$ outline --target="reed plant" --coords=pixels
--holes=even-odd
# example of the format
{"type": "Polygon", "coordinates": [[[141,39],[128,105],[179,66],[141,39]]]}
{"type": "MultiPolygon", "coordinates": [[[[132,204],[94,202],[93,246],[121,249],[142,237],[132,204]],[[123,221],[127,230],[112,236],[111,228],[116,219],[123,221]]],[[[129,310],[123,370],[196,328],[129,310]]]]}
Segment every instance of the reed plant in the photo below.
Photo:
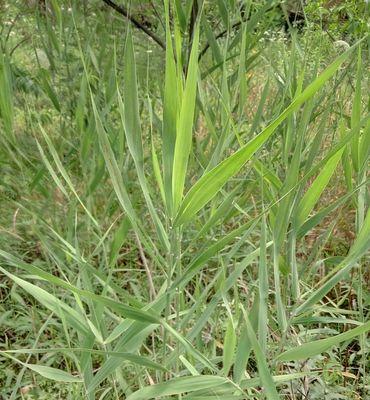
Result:
{"type": "MultiPolygon", "coordinates": [[[[152,19],[159,20],[150,39],[132,21],[137,7],[112,9],[107,2],[51,2],[46,10],[37,10],[26,18],[37,30],[25,47],[16,47],[19,36],[3,35],[0,63],[1,170],[0,277],[1,289],[0,398],[123,399],[181,398],[186,399],[280,399],[366,398],[369,394],[368,333],[370,329],[368,279],[370,223],[368,180],[370,141],[368,55],[369,37],[366,32],[344,48],[312,43],[313,31],[282,33],[271,28],[277,12],[275,1],[160,2],[152,19]]],[[[16,11],[10,5],[3,18],[16,11]]]]}

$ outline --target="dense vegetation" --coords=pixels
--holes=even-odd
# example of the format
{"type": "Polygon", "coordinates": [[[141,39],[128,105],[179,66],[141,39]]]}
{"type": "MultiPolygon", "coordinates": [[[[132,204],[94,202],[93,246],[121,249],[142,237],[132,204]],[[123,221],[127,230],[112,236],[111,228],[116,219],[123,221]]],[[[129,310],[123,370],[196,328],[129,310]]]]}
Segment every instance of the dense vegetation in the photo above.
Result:
{"type": "Polygon", "coordinates": [[[369,38],[369,3],[364,1],[337,1],[185,0],[144,1],[68,0],[20,1],[0,2],[1,33],[0,79],[0,399],[126,399],[177,398],[198,400],[233,399],[366,399],[370,397],[369,339],[370,323],[369,266],[370,228],[368,163],[370,155],[369,38]]]}

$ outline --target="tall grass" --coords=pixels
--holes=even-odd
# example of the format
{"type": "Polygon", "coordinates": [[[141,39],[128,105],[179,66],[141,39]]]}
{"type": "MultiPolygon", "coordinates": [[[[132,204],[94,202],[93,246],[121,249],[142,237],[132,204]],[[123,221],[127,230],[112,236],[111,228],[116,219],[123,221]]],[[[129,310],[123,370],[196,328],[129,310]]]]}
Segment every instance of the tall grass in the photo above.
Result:
{"type": "Polygon", "coordinates": [[[143,399],[175,397],[196,399],[227,398],[234,399],[323,398],[328,391],[344,398],[354,392],[366,399],[369,390],[367,348],[369,294],[366,286],[370,229],[368,178],[370,123],[366,88],[367,38],[357,41],[345,52],[334,49],[317,60],[310,59],[310,32],[270,41],[267,32],[274,14],[273,2],[247,2],[242,9],[234,2],[205,3],[195,11],[180,2],[165,1],[160,7],[166,48],[165,54],[143,40],[144,36],[106,9],[89,11],[74,3],[68,9],[51,0],[49,16],[38,13],[28,18],[38,24],[37,34],[27,46],[35,52],[10,54],[11,39],[2,42],[0,78],[1,153],[3,174],[0,183],[4,213],[1,220],[1,322],[2,328],[0,398],[143,399]],[[17,87],[16,65],[23,62],[30,71],[39,95],[17,87]],[[214,19],[221,23],[223,35],[214,33],[214,19]],[[38,65],[27,65],[35,53],[38,65]],[[190,24],[192,36],[185,34],[190,24]]]}

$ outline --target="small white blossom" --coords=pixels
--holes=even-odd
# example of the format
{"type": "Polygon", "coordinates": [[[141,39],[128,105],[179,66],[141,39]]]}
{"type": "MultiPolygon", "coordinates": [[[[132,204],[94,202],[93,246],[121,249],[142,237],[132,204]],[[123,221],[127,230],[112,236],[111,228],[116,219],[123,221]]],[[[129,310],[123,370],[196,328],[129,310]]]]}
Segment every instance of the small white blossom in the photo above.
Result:
{"type": "Polygon", "coordinates": [[[342,49],[346,50],[350,48],[350,46],[347,42],[342,40],[339,40],[334,42],[334,46],[338,48],[344,48],[342,49]]]}

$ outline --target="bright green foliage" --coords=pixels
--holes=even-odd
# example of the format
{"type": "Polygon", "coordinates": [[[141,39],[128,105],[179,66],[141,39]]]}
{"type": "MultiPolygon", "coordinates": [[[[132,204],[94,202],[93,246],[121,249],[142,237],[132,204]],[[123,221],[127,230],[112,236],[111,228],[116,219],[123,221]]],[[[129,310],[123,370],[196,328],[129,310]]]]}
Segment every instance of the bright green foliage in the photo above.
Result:
{"type": "Polygon", "coordinates": [[[364,19],[369,5],[345,1],[346,11],[337,1],[331,19],[358,16],[334,28],[323,6],[305,5],[301,29],[285,22],[293,11],[277,1],[108,1],[69,2],[52,0],[44,2],[8,2],[0,7],[2,27],[0,58],[0,398],[8,399],[129,400],[170,398],[199,400],[324,399],[329,392],[333,398],[367,398],[369,394],[368,336],[370,295],[368,290],[370,231],[369,190],[370,116],[368,83],[369,37],[364,19]]]}

